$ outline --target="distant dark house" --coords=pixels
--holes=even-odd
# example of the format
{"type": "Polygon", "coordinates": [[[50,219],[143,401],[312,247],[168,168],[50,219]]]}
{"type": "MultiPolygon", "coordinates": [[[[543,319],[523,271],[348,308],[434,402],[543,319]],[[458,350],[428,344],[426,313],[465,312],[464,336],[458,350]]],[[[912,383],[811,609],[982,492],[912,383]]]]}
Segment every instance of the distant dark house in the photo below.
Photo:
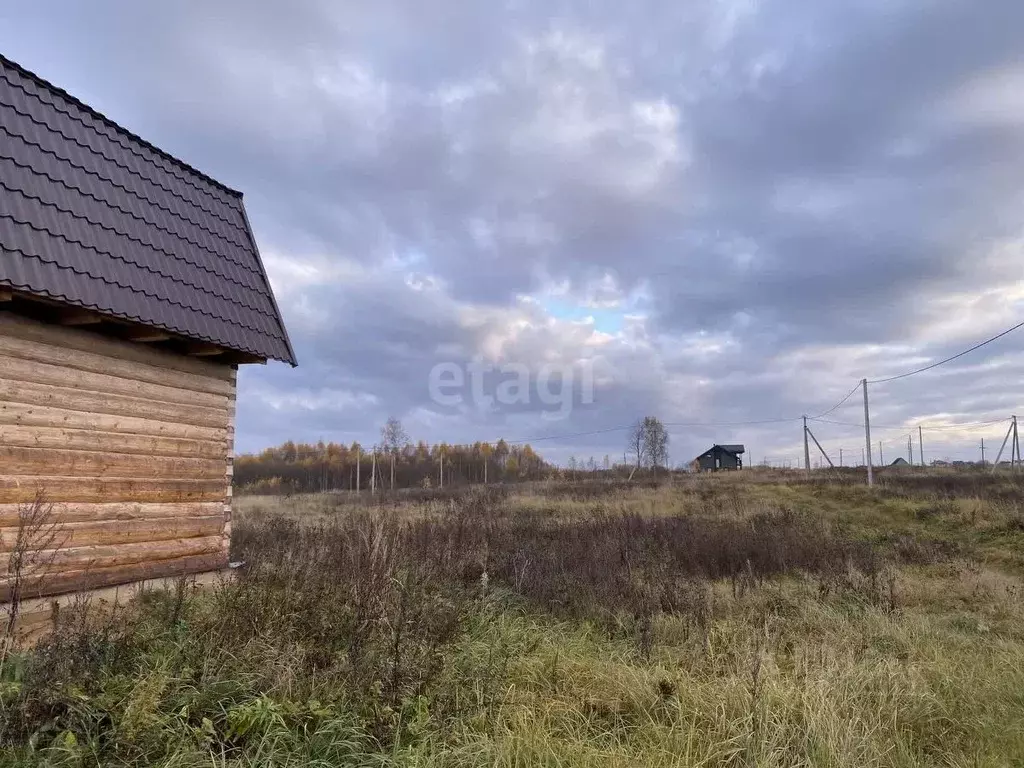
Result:
{"type": "Polygon", "coordinates": [[[905,458],[899,457],[890,463],[889,467],[905,467],[910,466],[909,462],[905,458]]]}
{"type": "Polygon", "coordinates": [[[700,471],[738,470],[743,468],[743,461],[741,455],[746,452],[743,444],[735,444],[721,445],[715,444],[707,451],[694,459],[691,463],[691,470],[700,471]]]}

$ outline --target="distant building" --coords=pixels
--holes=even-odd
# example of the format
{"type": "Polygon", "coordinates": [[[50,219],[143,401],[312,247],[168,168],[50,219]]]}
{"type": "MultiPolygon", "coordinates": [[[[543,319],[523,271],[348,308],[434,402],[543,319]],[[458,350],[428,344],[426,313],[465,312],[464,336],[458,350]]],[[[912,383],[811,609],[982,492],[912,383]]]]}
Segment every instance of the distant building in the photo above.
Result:
{"type": "Polygon", "coordinates": [[[735,470],[742,469],[743,463],[741,455],[746,452],[743,444],[735,444],[721,445],[715,444],[707,451],[694,459],[691,463],[691,470],[696,471],[706,471],[735,470]]]}
{"type": "Polygon", "coordinates": [[[909,462],[905,459],[901,457],[898,457],[888,465],[891,467],[904,467],[911,466],[909,462]]]}

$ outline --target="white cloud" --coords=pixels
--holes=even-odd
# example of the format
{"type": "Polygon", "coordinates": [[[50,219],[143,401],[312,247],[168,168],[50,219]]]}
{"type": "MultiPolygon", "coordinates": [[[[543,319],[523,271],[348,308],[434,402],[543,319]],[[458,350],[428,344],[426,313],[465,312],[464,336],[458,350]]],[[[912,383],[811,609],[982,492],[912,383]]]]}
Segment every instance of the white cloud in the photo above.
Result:
{"type": "Polygon", "coordinates": [[[1014,64],[996,67],[971,77],[964,83],[956,88],[950,98],[942,105],[946,115],[968,126],[1011,128],[1024,128],[1024,65],[1014,64]]]}

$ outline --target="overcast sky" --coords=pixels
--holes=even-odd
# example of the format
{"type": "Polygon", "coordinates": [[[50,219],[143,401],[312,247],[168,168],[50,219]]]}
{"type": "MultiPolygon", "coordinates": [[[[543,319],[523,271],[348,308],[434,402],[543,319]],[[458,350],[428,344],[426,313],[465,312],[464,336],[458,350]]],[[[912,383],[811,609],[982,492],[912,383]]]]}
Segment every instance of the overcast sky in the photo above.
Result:
{"type": "MultiPolygon", "coordinates": [[[[7,3],[0,7],[0,51],[161,147],[244,193],[247,210],[300,361],[296,370],[276,362],[240,373],[238,448],[252,451],[287,439],[373,442],[388,415],[400,417],[412,438],[451,442],[522,438],[610,430],[649,413],[671,423],[747,422],[813,415],[831,407],[863,377],[878,378],[926,365],[1024,320],[1024,9],[1020,0],[620,2],[423,2],[92,2],[7,3]],[[431,370],[443,363],[467,372],[473,363],[506,367],[432,397],[431,370]],[[526,397],[489,401],[525,370],[531,385],[526,397]],[[571,409],[558,401],[572,375],[571,409]],[[583,372],[593,370],[592,398],[583,372]]],[[[888,460],[906,451],[906,425],[988,421],[1024,411],[1024,329],[936,371],[872,388],[872,414],[888,460]]],[[[670,429],[673,462],[687,460],[714,442],[747,444],[750,461],[795,459],[801,454],[799,422],[670,429]]],[[[1005,425],[925,432],[925,457],[977,457],[979,438],[998,443],[1005,425]]],[[[534,443],[547,458],[622,456],[624,432],[607,431],[534,443]]],[[[864,438],[856,426],[821,424],[814,429],[829,451],[859,461],[864,438]]],[[[856,424],[863,417],[859,393],[827,418],[856,424]]]]}

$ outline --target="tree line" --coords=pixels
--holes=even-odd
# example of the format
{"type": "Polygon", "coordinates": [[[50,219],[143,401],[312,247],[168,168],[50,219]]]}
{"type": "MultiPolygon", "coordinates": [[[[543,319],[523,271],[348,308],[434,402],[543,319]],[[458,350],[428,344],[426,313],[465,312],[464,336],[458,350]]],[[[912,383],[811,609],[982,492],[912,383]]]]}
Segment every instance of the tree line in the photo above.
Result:
{"type": "Polygon", "coordinates": [[[261,493],[299,493],[335,490],[375,490],[438,487],[495,482],[513,482],[545,479],[558,473],[558,469],[544,460],[529,444],[512,444],[507,442],[462,444],[411,442],[398,420],[390,419],[382,429],[380,443],[366,448],[356,441],[348,445],[332,442],[305,443],[289,441],[254,454],[241,454],[234,461],[234,482],[240,492],[261,493]]]}
{"type": "Polygon", "coordinates": [[[591,456],[587,461],[570,456],[567,466],[559,467],[544,460],[530,445],[505,442],[460,444],[412,442],[399,420],[391,417],[381,429],[379,442],[367,448],[357,442],[349,444],[322,441],[311,443],[288,441],[257,453],[239,455],[234,462],[234,484],[240,493],[306,493],[339,490],[372,491],[409,488],[427,488],[486,483],[532,481],[557,478],[573,480],[584,477],[631,477],[640,469],[658,470],[667,466],[668,435],[662,423],[655,417],[646,417],[637,422],[630,432],[622,463],[613,462],[607,454],[600,461],[591,456]]]}

